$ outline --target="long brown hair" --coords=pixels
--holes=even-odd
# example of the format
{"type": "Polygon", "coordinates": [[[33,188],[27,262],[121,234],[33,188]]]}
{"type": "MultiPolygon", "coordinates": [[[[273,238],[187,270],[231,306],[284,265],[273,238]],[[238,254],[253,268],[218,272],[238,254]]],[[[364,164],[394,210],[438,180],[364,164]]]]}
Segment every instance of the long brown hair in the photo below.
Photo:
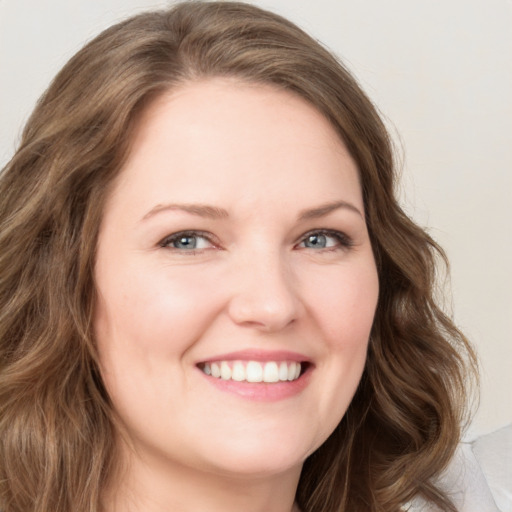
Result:
{"type": "Polygon", "coordinates": [[[100,378],[91,326],[95,300],[93,276],[96,242],[105,198],[128,153],[131,133],[139,114],[153,98],[181,83],[216,76],[227,76],[290,90],[312,104],[330,120],[358,164],[368,225],[380,279],[380,295],[364,375],[350,408],[330,438],[304,464],[296,499],[304,512],[397,512],[414,496],[421,496],[445,510],[455,510],[435,481],[450,459],[459,440],[466,396],[467,374],[474,370],[475,358],[466,340],[435,302],[437,260],[446,258],[431,238],[402,212],[394,193],[396,179],[392,147],[381,118],[349,72],[327,50],[287,20],[250,5],[233,2],[185,2],[167,10],[142,14],[107,29],[69,61],[41,98],[24,131],[20,147],[0,176],[0,507],[3,512],[94,512],[101,509],[101,492],[115,468],[115,416],[100,378]]]}

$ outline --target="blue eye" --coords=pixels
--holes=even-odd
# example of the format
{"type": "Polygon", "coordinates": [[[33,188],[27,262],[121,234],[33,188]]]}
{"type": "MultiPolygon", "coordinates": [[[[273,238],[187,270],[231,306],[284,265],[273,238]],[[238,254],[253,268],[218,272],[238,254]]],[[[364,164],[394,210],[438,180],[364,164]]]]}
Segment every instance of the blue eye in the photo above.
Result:
{"type": "Polygon", "coordinates": [[[303,242],[305,247],[310,248],[324,248],[328,247],[329,241],[330,243],[329,237],[323,234],[312,234],[307,237],[303,242]]]}
{"type": "Polygon", "coordinates": [[[352,244],[351,240],[343,233],[335,231],[314,231],[316,232],[311,232],[306,235],[299,244],[300,247],[311,249],[328,249],[340,247],[350,247],[352,244]]]}
{"type": "Polygon", "coordinates": [[[206,235],[199,232],[180,232],[169,236],[160,242],[160,246],[180,251],[190,251],[206,249],[213,247],[212,243],[206,235]]]}

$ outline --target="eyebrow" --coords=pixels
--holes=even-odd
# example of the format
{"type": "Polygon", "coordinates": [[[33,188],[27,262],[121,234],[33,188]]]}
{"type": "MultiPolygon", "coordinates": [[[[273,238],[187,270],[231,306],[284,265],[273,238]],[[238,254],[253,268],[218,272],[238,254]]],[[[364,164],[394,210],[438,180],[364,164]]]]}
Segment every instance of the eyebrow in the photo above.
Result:
{"type": "Polygon", "coordinates": [[[228,217],[229,215],[225,209],[208,205],[200,204],[174,204],[158,204],[147,213],[143,217],[141,220],[145,220],[163,211],[183,211],[197,216],[214,219],[219,219],[228,217]]]}
{"type": "MultiPolygon", "coordinates": [[[[215,219],[221,219],[229,217],[228,211],[222,208],[203,204],[172,203],[170,204],[158,204],[142,217],[143,221],[159,213],[166,211],[183,211],[190,214],[206,218],[215,219]]],[[[350,203],[345,201],[335,201],[310,209],[302,210],[297,217],[300,221],[320,218],[325,216],[338,209],[347,209],[358,214],[363,219],[363,214],[357,207],[350,203]]]]}
{"type": "Polygon", "coordinates": [[[299,220],[308,220],[320,218],[325,216],[336,210],[341,209],[347,209],[358,214],[362,218],[364,218],[362,213],[357,207],[350,203],[345,201],[334,201],[336,202],[331,202],[312,209],[307,209],[302,211],[299,215],[299,220]]]}

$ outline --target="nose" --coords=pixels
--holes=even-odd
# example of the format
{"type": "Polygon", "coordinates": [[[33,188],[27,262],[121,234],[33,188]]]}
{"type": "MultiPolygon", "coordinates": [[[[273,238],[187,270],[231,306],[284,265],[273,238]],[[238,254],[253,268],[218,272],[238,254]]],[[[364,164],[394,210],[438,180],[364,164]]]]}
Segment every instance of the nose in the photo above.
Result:
{"type": "Polygon", "coordinates": [[[263,332],[277,332],[287,327],[298,319],[303,307],[297,289],[297,283],[290,267],[279,253],[263,254],[258,250],[259,254],[253,253],[250,258],[245,258],[240,261],[233,275],[233,292],[228,307],[228,314],[234,323],[259,330],[263,332]]]}

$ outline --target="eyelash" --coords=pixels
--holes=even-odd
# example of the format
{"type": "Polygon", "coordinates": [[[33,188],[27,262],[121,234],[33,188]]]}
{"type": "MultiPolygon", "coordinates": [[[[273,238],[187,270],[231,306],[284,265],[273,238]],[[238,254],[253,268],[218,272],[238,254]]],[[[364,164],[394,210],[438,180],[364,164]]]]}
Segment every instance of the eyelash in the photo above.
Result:
{"type": "MultiPolygon", "coordinates": [[[[191,255],[201,252],[204,248],[194,249],[180,249],[170,245],[181,239],[186,238],[202,238],[206,240],[215,248],[217,245],[210,233],[202,231],[189,230],[175,233],[164,238],[159,244],[160,247],[191,255]]],[[[337,243],[333,246],[329,247],[324,247],[316,250],[332,251],[351,248],[354,244],[352,239],[344,233],[336,230],[319,229],[310,231],[304,234],[295,246],[298,246],[303,243],[309,238],[313,236],[323,236],[335,239],[337,243]]]]}
{"type": "Polygon", "coordinates": [[[322,250],[327,251],[331,251],[341,249],[348,249],[354,246],[354,242],[349,236],[342,232],[335,230],[319,229],[321,230],[313,230],[303,235],[298,245],[305,242],[309,237],[316,236],[324,236],[335,239],[337,242],[337,244],[331,247],[320,248],[322,250]]]}
{"type": "Polygon", "coordinates": [[[177,252],[181,252],[189,254],[194,254],[204,249],[188,249],[181,250],[176,247],[171,247],[171,244],[176,242],[184,238],[202,238],[208,241],[211,245],[215,246],[216,244],[213,240],[212,236],[209,232],[199,231],[190,230],[188,231],[183,231],[175,233],[164,238],[159,244],[162,248],[166,248],[177,252]]]}

